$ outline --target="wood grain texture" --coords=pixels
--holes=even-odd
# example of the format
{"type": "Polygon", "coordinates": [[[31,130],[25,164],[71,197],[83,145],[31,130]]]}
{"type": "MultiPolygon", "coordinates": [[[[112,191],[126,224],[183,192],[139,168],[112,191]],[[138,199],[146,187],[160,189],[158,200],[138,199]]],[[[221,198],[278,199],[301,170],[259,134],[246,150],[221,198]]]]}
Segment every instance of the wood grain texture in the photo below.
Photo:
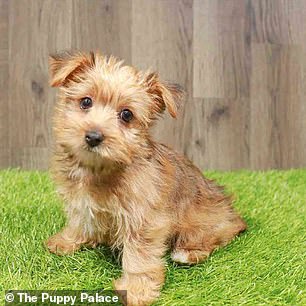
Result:
{"type": "Polygon", "coordinates": [[[73,0],[72,37],[72,49],[78,49],[90,51],[93,50],[98,50],[107,55],[111,54],[117,57],[124,59],[127,63],[131,62],[131,0],[108,0],[104,1],[98,0],[93,0],[89,1],[83,0],[73,0]]]}
{"type": "Polygon", "coordinates": [[[188,128],[185,124],[185,115],[192,97],[192,62],[193,58],[192,45],[192,27],[193,1],[185,0],[153,1],[133,0],[132,11],[132,64],[141,69],[146,69],[150,68],[154,71],[158,71],[163,80],[170,81],[182,85],[186,91],[186,96],[180,110],[180,115],[175,121],[166,114],[164,120],[159,121],[153,134],[159,140],[168,144],[181,151],[188,145],[189,140],[184,138],[181,131],[188,128]]]}
{"type": "Polygon", "coordinates": [[[306,139],[305,135],[306,127],[305,98],[306,88],[305,75],[306,59],[305,55],[306,23],[306,1],[287,1],[251,1],[249,7],[251,16],[252,32],[251,110],[250,151],[250,168],[255,169],[305,167],[306,139]]]}
{"type": "Polygon", "coordinates": [[[186,148],[184,153],[188,156],[198,165],[203,169],[233,170],[234,169],[248,168],[249,162],[249,145],[248,132],[249,119],[247,110],[249,105],[249,98],[232,99],[210,98],[195,98],[188,113],[189,138],[192,144],[186,148]],[[241,111],[242,107],[245,111],[241,111]]]}
{"type": "Polygon", "coordinates": [[[246,1],[241,0],[227,1],[195,0],[194,7],[194,81],[193,85],[194,89],[194,97],[199,98],[226,98],[245,97],[249,96],[249,85],[250,47],[250,19],[248,19],[246,1]]]}
{"type": "Polygon", "coordinates": [[[261,0],[255,1],[249,1],[249,12],[252,23],[252,42],[259,43],[265,43],[287,45],[301,43],[305,42],[306,34],[306,27],[305,29],[306,21],[305,17],[306,11],[306,2],[303,0],[261,0]]]}
{"type": "Polygon", "coordinates": [[[0,151],[1,149],[0,158],[0,167],[4,167],[9,164],[8,143],[7,126],[8,128],[8,115],[7,117],[8,109],[8,83],[9,70],[8,61],[9,50],[8,45],[8,0],[0,0],[0,107],[0,151]]]}
{"type": "MultiPolygon", "coordinates": [[[[49,148],[51,144],[51,114],[54,102],[55,92],[49,91],[48,78],[48,57],[49,53],[58,48],[70,48],[71,42],[71,5],[70,1],[62,1],[58,0],[54,1],[48,0],[43,1],[27,0],[16,1],[14,0],[9,2],[9,19],[10,23],[9,40],[9,86],[10,90],[9,99],[9,123],[10,127],[8,132],[9,136],[9,147],[20,154],[11,154],[10,166],[19,166],[23,167],[27,164],[23,161],[30,155],[24,156],[24,152],[31,148],[49,148]]],[[[41,150],[42,154],[37,156],[37,169],[44,165],[43,169],[48,167],[48,154],[43,154],[47,150],[41,150]]],[[[35,169],[35,160],[33,160],[31,164],[35,169]]]]}
{"type": "Polygon", "coordinates": [[[250,39],[251,31],[250,18],[248,18],[247,1],[207,1],[196,0],[194,6],[194,75],[193,82],[194,90],[193,113],[196,119],[196,123],[192,122],[193,130],[197,132],[190,135],[191,142],[186,153],[202,168],[225,169],[247,168],[249,164],[249,110],[250,82],[249,75],[251,67],[251,50],[250,39]]]}
{"type": "Polygon", "coordinates": [[[305,92],[306,86],[303,68],[304,63],[303,58],[303,48],[295,46],[287,46],[271,44],[258,44],[253,46],[253,51],[252,55],[254,64],[254,68],[252,72],[251,101],[251,135],[250,140],[251,164],[251,168],[255,169],[260,168],[284,168],[297,167],[305,165],[305,152],[306,144],[305,131],[306,131],[305,92]]]}
{"type": "Polygon", "coordinates": [[[179,83],[185,88],[186,94],[179,117],[176,121],[166,114],[164,120],[159,121],[153,132],[156,138],[190,157],[200,168],[229,170],[243,168],[259,169],[305,167],[306,161],[306,0],[89,0],[0,0],[0,167],[14,167],[46,169],[52,141],[51,128],[51,117],[56,91],[48,87],[47,54],[67,49],[99,50],[106,54],[112,54],[141,69],[151,68],[159,72],[162,79],[179,83]]]}

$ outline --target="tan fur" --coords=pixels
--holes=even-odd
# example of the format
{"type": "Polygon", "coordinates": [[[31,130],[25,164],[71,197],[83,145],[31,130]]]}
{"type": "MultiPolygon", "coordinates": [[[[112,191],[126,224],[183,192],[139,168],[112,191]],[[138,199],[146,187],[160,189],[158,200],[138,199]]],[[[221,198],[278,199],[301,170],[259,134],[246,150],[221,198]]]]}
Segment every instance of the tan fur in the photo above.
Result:
{"type": "Polygon", "coordinates": [[[55,145],[51,171],[60,193],[65,201],[68,221],[65,228],[46,242],[51,252],[62,254],[74,252],[83,245],[95,246],[102,243],[121,250],[123,273],[122,277],[114,282],[116,290],[127,290],[128,305],[148,305],[157,298],[164,281],[164,265],[163,256],[168,248],[172,248],[172,258],[177,261],[192,264],[202,261],[217,247],[225,245],[246,228],[246,224],[232,208],[230,199],[214,182],[203,177],[201,173],[189,160],[166,147],[152,140],[148,129],[166,108],[173,117],[177,115],[178,105],[182,92],[178,87],[161,82],[156,73],[140,72],[134,68],[126,66],[112,57],[108,58],[96,53],[77,53],[51,57],[50,62],[51,85],[60,87],[60,92],[54,115],[54,125],[55,145]],[[100,130],[104,137],[103,143],[89,150],[84,140],[85,134],[90,129],[100,130]],[[118,117],[118,113],[127,107],[135,114],[131,122],[125,123],[118,117]],[[80,107],[80,100],[86,96],[93,99],[93,107],[85,112],[80,107]]]}

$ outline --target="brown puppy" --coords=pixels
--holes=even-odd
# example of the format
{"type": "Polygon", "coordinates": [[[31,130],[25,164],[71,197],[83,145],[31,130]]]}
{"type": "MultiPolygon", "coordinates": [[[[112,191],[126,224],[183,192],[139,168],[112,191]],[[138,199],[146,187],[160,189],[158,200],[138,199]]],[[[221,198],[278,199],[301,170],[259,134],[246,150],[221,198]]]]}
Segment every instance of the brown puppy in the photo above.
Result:
{"type": "Polygon", "coordinates": [[[153,123],[166,108],[173,118],[177,113],[178,104],[182,93],[178,87],[161,82],[157,74],[141,72],[132,67],[124,66],[113,57],[107,58],[97,53],[77,53],[55,56],[50,58],[51,85],[61,89],[54,116],[55,148],[51,170],[59,192],[65,201],[68,220],[66,227],[59,233],[49,239],[46,244],[52,253],[65,254],[76,251],[82,245],[94,246],[103,243],[122,250],[123,276],[114,282],[116,290],[127,290],[128,305],[148,305],[157,298],[164,281],[164,267],[163,256],[169,246],[172,250],[172,259],[180,263],[195,264],[205,259],[216,248],[227,244],[240,232],[246,228],[246,224],[233,210],[230,197],[224,195],[223,189],[210,180],[204,178],[201,172],[187,159],[161,144],[155,142],[150,138],[149,130],[153,123]]]}

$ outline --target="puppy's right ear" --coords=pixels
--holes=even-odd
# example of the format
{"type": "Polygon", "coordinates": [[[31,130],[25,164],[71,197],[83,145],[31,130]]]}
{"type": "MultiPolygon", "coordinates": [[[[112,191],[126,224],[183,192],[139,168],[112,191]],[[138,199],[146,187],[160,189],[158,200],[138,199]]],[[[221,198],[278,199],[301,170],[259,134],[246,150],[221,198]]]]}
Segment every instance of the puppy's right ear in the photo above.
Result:
{"type": "Polygon", "coordinates": [[[92,67],[95,62],[95,54],[92,52],[88,54],[82,53],[74,53],[74,54],[66,52],[61,54],[51,55],[49,57],[49,67],[50,85],[53,87],[57,87],[64,86],[67,81],[79,70],[83,70],[87,67],[92,67]]]}
{"type": "Polygon", "coordinates": [[[159,77],[156,72],[151,73],[149,71],[145,77],[145,83],[147,87],[147,91],[153,98],[154,102],[153,108],[154,112],[158,113],[162,113],[166,108],[170,115],[174,118],[176,118],[179,107],[184,93],[183,89],[177,84],[173,84],[165,82],[160,81],[159,77]]]}

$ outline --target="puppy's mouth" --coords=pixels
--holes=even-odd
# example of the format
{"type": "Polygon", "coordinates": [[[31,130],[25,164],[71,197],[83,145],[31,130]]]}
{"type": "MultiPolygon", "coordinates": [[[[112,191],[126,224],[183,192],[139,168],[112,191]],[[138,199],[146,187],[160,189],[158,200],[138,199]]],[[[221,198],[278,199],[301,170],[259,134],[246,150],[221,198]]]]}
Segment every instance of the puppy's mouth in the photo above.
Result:
{"type": "Polygon", "coordinates": [[[91,147],[87,145],[84,145],[83,148],[86,152],[95,153],[93,154],[97,154],[101,153],[99,151],[99,147],[91,147]]]}
{"type": "Polygon", "coordinates": [[[101,166],[104,162],[103,154],[102,154],[100,146],[92,147],[88,146],[85,144],[81,146],[81,147],[76,154],[77,157],[84,166],[89,166],[87,167],[93,168],[101,166]]]}

